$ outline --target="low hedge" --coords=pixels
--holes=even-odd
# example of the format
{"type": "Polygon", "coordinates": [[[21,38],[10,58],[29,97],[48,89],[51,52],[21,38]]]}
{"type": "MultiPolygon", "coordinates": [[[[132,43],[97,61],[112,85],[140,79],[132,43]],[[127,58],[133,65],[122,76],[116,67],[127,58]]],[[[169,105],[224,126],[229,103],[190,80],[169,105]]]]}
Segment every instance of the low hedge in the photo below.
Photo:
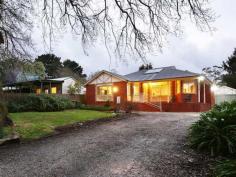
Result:
{"type": "Polygon", "coordinates": [[[18,100],[11,101],[7,104],[9,112],[20,112],[33,111],[44,112],[61,111],[66,109],[70,109],[75,108],[75,103],[73,103],[70,99],[63,97],[54,95],[42,94],[38,95],[32,94],[30,94],[18,100]]]}

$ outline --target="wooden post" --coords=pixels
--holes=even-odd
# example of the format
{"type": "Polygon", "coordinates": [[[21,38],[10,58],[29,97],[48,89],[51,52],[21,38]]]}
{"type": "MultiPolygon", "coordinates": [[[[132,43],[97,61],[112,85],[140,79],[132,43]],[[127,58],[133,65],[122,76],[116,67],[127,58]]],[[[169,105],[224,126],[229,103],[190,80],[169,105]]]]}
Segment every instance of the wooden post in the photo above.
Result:
{"type": "Polygon", "coordinates": [[[133,102],[133,96],[134,92],[133,83],[130,83],[130,90],[131,102],[133,102]]]}
{"type": "Polygon", "coordinates": [[[200,88],[201,85],[199,79],[198,81],[198,102],[200,103],[201,102],[200,97],[201,99],[200,94],[201,90],[200,92],[201,89],[200,88]]]}
{"type": "Polygon", "coordinates": [[[49,82],[49,94],[51,94],[51,82],[49,82]]]}
{"type": "Polygon", "coordinates": [[[143,83],[141,81],[139,85],[140,86],[139,90],[140,92],[139,101],[142,102],[144,101],[143,96],[143,83]]]}
{"type": "Polygon", "coordinates": [[[152,101],[151,100],[151,92],[150,83],[148,83],[148,102],[152,101]]]}
{"type": "Polygon", "coordinates": [[[205,85],[203,85],[204,87],[204,103],[206,103],[206,93],[205,84],[205,80],[203,84],[205,85]]]}

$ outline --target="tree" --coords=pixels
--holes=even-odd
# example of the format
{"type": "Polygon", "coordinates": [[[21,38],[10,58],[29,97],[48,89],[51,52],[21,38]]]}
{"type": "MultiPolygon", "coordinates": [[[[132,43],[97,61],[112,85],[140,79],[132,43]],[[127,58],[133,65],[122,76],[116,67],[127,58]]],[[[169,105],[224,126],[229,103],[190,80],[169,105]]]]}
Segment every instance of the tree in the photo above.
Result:
{"type": "Polygon", "coordinates": [[[61,58],[56,56],[57,55],[51,54],[44,54],[39,56],[34,60],[37,62],[42,62],[44,64],[46,71],[47,75],[53,77],[59,77],[60,75],[60,71],[62,67],[61,58]]]}
{"type": "Polygon", "coordinates": [[[22,62],[18,60],[20,59],[14,58],[10,58],[11,57],[7,58],[3,58],[1,61],[0,59],[0,82],[3,83],[9,83],[16,82],[17,75],[21,72],[22,68],[22,62]]]}
{"type": "Polygon", "coordinates": [[[212,83],[218,84],[222,81],[223,67],[219,66],[213,66],[211,67],[206,67],[202,69],[203,74],[212,81],[214,82],[212,83]]]}
{"type": "Polygon", "coordinates": [[[33,10],[33,6],[30,0],[0,0],[0,44],[2,44],[0,47],[0,54],[1,56],[10,54],[14,56],[23,57],[29,56],[29,53],[27,49],[31,48],[32,46],[31,37],[30,39],[30,34],[32,27],[32,20],[30,17],[32,14],[33,10]]]}
{"type": "Polygon", "coordinates": [[[34,63],[28,62],[22,62],[22,66],[21,71],[17,76],[16,82],[17,81],[25,81],[37,79],[45,79],[46,75],[46,70],[42,62],[32,62],[34,63]]]}
{"type": "MultiPolygon", "coordinates": [[[[211,30],[210,23],[214,21],[215,16],[208,6],[208,0],[202,0],[121,0],[88,0],[84,1],[74,0],[47,0],[41,1],[37,0],[33,2],[29,0],[0,0],[1,23],[3,21],[3,28],[0,29],[0,33],[5,40],[6,47],[11,48],[17,48],[16,44],[11,42],[7,45],[13,38],[16,42],[23,41],[25,34],[21,32],[26,28],[31,29],[27,22],[32,22],[35,18],[28,18],[28,12],[32,10],[36,15],[42,15],[42,20],[44,28],[47,32],[51,41],[54,31],[58,31],[58,27],[64,30],[69,27],[75,34],[81,36],[81,42],[85,45],[95,41],[101,35],[104,39],[107,49],[112,49],[106,45],[112,45],[114,50],[120,57],[128,53],[144,57],[146,52],[155,49],[161,49],[167,35],[172,34],[180,34],[177,32],[181,31],[181,22],[186,21],[187,17],[191,20],[202,30],[211,30]],[[6,26],[10,22],[10,27],[6,26]]],[[[26,50],[21,47],[21,50],[26,50]]]]}
{"type": "Polygon", "coordinates": [[[82,79],[79,79],[75,82],[76,83],[72,85],[71,83],[68,87],[68,93],[71,94],[80,94],[82,90],[84,84],[85,84],[86,81],[83,77],[82,79]]]}
{"type": "Polygon", "coordinates": [[[222,79],[222,83],[223,83],[230,87],[235,88],[236,88],[236,50],[235,48],[233,53],[229,58],[228,56],[228,60],[223,62],[223,67],[226,72],[226,74],[223,74],[222,79]]]}
{"type": "Polygon", "coordinates": [[[0,61],[0,82],[3,83],[10,83],[14,82],[25,81],[35,79],[44,79],[46,75],[45,70],[43,63],[39,62],[33,62],[33,63],[29,61],[22,61],[18,59],[14,58],[5,58],[4,60],[0,61]]]}
{"type": "Polygon", "coordinates": [[[148,64],[144,65],[146,64],[142,64],[139,68],[139,71],[144,70],[154,69],[153,68],[153,67],[151,63],[148,64]]]}
{"type": "Polygon", "coordinates": [[[70,76],[74,76],[77,80],[77,78],[85,78],[86,76],[86,74],[83,74],[83,70],[82,66],[81,66],[76,62],[68,59],[64,61],[63,64],[64,72],[67,71],[69,73],[70,70],[72,75],[70,76]]]}

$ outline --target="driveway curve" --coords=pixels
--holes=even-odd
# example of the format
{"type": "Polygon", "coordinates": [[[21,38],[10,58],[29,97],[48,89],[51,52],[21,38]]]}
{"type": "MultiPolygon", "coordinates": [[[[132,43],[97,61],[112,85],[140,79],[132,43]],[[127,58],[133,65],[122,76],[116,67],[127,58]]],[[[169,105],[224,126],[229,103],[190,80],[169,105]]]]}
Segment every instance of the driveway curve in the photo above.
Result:
{"type": "Polygon", "coordinates": [[[204,167],[203,159],[196,159],[194,153],[189,150],[185,145],[186,141],[186,132],[191,123],[195,121],[199,118],[199,114],[195,113],[140,113],[140,115],[129,117],[131,118],[108,122],[71,132],[26,144],[8,146],[0,148],[0,176],[5,177],[72,177],[118,177],[122,176],[133,177],[143,176],[144,177],[149,177],[153,176],[158,177],[172,177],[205,176],[207,172],[204,167]]]}

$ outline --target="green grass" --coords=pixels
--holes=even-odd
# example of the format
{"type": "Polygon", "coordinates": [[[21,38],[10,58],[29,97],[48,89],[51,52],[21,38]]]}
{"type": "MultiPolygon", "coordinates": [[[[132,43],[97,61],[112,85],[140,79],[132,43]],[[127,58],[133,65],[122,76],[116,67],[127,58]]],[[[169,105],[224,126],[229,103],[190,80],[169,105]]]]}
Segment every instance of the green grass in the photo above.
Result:
{"type": "Polygon", "coordinates": [[[94,120],[102,118],[107,118],[112,117],[112,113],[87,110],[66,110],[68,111],[56,112],[31,112],[15,113],[11,113],[10,116],[13,120],[16,125],[16,130],[20,135],[23,140],[27,140],[36,139],[50,134],[53,133],[54,129],[59,126],[67,125],[72,124],[78,122],[82,122],[90,120],[94,120]]]}

